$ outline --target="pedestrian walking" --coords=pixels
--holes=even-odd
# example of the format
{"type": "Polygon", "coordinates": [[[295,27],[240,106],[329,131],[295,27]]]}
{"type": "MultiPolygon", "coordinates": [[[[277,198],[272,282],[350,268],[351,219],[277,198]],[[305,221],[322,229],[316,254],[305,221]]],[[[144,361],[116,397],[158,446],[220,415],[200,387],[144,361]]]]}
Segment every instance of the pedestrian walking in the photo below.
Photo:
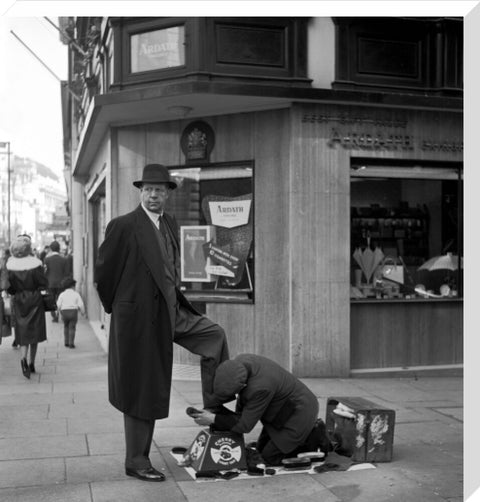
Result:
{"type": "MultiPolygon", "coordinates": [[[[46,256],[44,261],[45,265],[45,270],[48,281],[48,290],[53,295],[55,302],[56,302],[61,291],[61,282],[67,275],[66,273],[67,263],[64,256],[60,255],[60,246],[57,241],[53,241],[50,245],[51,252],[46,256]]],[[[58,322],[58,311],[52,311],[51,315],[53,322],[58,322]]]]}
{"type": "Polygon", "coordinates": [[[64,256],[66,261],[65,272],[65,276],[68,277],[72,277],[73,279],[73,256],[72,251],[68,248],[66,248],[64,256]]]}
{"type": "Polygon", "coordinates": [[[126,444],[126,474],[147,481],[164,481],[164,475],[153,468],[149,456],[155,420],[168,417],[172,374],[173,341],[201,357],[202,396],[205,408],[215,409],[218,403],[213,393],[213,380],[217,366],[229,356],[224,329],[196,311],[180,290],[178,227],[174,218],[164,211],[170,193],[178,186],[171,179],[167,168],[159,164],[149,164],[144,167],[142,179],[132,183],[140,190],[140,204],[134,211],[111,220],[107,226],[104,242],[100,246],[95,272],[96,286],[105,311],[111,314],[108,360],[109,401],[123,413],[126,444]]]}
{"type": "Polygon", "coordinates": [[[35,361],[38,343],[46,340],[46,330],[45,313],[41,293],[48,285],[48,281],[45,275],[41,261],[32,255],[31,242],[30,237],[20,236],[11,244],[11,255],[6,264],[8,274],[9,286],[7,291],[13,296],[15,306],[13,311],[16,339],[21,347],[21,365],[24,376],[30,379],[30,374],[35,372],[35,361]]]}
{"type": "Polygon", "coordinates": [[[51,250],[50,251],[50,246],[46,245],[43,250],[40,252],[40,256],[39,257],[43,264],[45,263],[45,258],[50,254],[51,250]]]}
{"type": "Polygon", "coordinates": [[[63,292],[59,294],[57,301],[57,306],[64,325],[64,341],[65,347],[75,348],[74,340],[75,342],[76,327],[78,320],[78,312],[80,311],[82,315],[85,315],[85,310],[84,303],[80,294],[75,290],[76,282],[73,278],[68,277],[62,281],[63,292]]]}
{"type": "MultiPolygon", "coordinates": [[[[10,331],[13,336],[12,346],[14,349],[18,349],[19,345],[16,339],[15,334],[15,318],[13,314],[14,310],[14,298],[8,294],[8,287],[9,283],[8,278],[8,272],[6,268],[6,264],[11,255],[9,248],[5,248],[3,254],[3,258],[1,262],[2,272],[3,276],[1,280],[3,287],[1,287],[2,291],[4,314],[4,318],[10,329],[10,331]]],[[[4,330],[8,330],[7,326],[4,330]]]]}
{"type": "Polygon", "coordinates": [[[0,259],[0,344],[2,343],[2,339],[12,335],[11,318],[11,299],[7,292],[8,286],[9,288],[8,272],[6,268],[6,262],[9,256],[5,251],[0,259]]]}

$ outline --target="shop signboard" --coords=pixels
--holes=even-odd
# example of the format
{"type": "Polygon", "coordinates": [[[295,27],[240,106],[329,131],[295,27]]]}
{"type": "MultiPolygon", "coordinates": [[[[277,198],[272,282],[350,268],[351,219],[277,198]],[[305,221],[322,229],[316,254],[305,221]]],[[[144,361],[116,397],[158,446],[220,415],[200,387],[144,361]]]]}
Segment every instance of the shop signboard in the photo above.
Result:
{"type": "Polygon", "coordinates": [[[134,73],[168,68],[181,66],[185,65],[184,26],[175,26],[168,28],[145,32],[131,35],[130,41],[131,47],[131,72],[134,73]]]}

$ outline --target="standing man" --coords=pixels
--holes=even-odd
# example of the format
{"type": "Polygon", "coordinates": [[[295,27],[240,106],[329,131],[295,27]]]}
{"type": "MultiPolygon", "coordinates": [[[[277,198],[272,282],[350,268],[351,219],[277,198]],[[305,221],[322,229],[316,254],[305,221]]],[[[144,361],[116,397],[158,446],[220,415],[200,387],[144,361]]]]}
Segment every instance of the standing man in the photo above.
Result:
{"type": "Polygon", "coordinates": [[[201,370],[203,403],[206,409],[215,410],[219,404],[213,394],[213,380],[217,366],[229,357],[225,331],[206,317],[198,314],[179,289],[180,266],[178,228],[174,218],[163,211],[171,191],[178,186],[170,179],[168,168],[159,164],[149,164],[144,167],[142,179],[133,183],[140,191],[140,205],[133,211],[110,221],[106,228],[105,239],[100,248],[95,270],[95,283],[105,311],[112,314],[110,328],[108,358],[109,400],[113,406],[123,412],[126,444],[126,474],[147,481],[163,481],[166,477],[151,466],[149,455],[155,420],[168,417],[172,371],[173,341],[201,357],[201,370]]]}
{"type": "MultiPolygon", "coordinates": [[[[64,257],[60,255],[60,246],[57,241],[53,241],[50,245],[51,252],[46,256],[44,261],[45,265],[45,271],[48,281],[48,289],[54,296],[56,302],[60,293],[63,290],[61,284],[66,275],[66,261],[64,257]]],[[[51,314],[53,322],[58,322],[58,311],[52,311],[51,314]]]]}

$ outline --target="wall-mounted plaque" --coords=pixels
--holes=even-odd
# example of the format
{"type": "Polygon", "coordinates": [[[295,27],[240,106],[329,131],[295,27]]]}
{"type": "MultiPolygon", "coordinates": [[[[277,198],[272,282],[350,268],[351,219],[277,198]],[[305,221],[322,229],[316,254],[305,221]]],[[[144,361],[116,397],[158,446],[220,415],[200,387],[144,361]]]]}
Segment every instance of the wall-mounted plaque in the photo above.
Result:
{"type": "Polygon", "coordinates": [[[213,130],[207,122],[197,121],[188,125],[184,130],[181,137],[181,147],[186,159],[186,163],[205,162],[209,161],[210,154],[213,148],[215,139],[213,130]]]}

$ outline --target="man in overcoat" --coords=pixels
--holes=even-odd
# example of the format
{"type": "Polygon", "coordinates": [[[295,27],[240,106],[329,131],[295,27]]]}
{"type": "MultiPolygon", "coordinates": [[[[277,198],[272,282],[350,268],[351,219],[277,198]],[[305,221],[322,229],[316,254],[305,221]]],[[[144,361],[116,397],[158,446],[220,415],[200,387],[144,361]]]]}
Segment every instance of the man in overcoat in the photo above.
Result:
{"type": "Polygon", "coordinates": [[[282,459],[295,456],[301,452],[320,450],[328,455],[330,444],[323,421],[317,419],[319,407],[317,398],[305,384],[274,361],[264,357],[252,354],[240,354],[234,359],[223,362],[217,369],[214,381],[214,391],[220,400],[229,401],[232,394],[238,394],[235,413],[224,407],[220,408],[216,414],[206,410],[192,416],[197,424],[206,426],[211,424],[215,430],[226,430],[240,434],[249,433],[260,420],[263,426],[255,447],[268,465],[279,465],[282,459]]]}
{"type": "Polygon", "coordinates": [[[104,241],[100,246],[95,271],[96,286],[105,311],[111,315],[108,356],[109,399],[112,405],[123,412],[126,444],[125,474],[147,481],[164,481],[164,475],[152,467],[149,456],[155,420],[168,417],[172,371],[173,341],[201,357],[202,394],[204,407],[212,409],[218,404],[213,393],[213,380],[217,366],[228,358],[228,348],[224,330],[205,316],[198,314],[179,289],[180,263],[177,225],[173,217],[163,212],[170,193],[177,186],[164,165],[149,164],[144,167],[142,179],[133,183],[140,191],[141,203],[134,211],[111,220],[107,226],[104,241]]]}
{"type": "MultiPolygon", "coordinates": [[[[56,302],[60,293],[63,290],[61,284],[67,273],[67,264],[65,258],[60,253],[60,245],[57,241],[53,241],[50,245],[51,253],[46,256],[44,261],[45,267],[45,271],[48,281],[48,289],[53,296],[56,302]]],[[[58,311],[52,311],[51,314],[53,322],[58,322],[58,311]]]]}

